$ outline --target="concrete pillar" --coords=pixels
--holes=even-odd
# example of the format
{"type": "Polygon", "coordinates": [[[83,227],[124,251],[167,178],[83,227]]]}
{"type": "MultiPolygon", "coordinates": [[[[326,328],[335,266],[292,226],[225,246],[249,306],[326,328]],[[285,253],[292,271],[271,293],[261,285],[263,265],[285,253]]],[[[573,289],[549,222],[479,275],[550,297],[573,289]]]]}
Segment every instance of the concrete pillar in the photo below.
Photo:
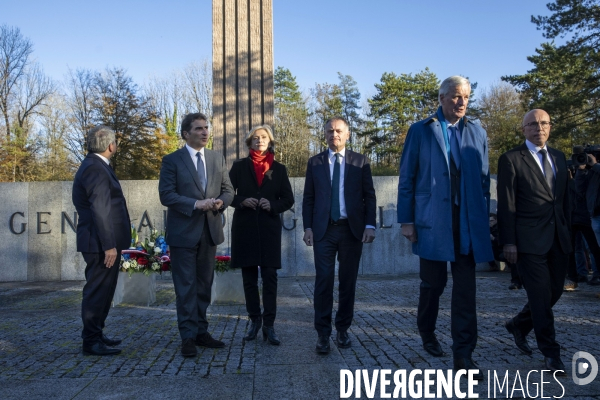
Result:
{"type": "Polygon", "coordinates": [[[246,136],[251,127],[262,124],[273,125],[273,45],[272,0],[213,0],[213,111],[212,132],[214,136],[213,149],[223,153],[230,167],[235,159],[247,156],[247,148],[244,142],[246,136]]]}

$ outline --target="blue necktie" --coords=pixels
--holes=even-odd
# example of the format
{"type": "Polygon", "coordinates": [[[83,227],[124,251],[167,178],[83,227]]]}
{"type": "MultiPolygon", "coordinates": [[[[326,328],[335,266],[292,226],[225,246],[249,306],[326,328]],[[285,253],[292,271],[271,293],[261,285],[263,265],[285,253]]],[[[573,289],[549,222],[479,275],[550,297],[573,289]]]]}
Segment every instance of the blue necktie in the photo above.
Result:
{"type": "Polygon", "coordinates": [[[333,172],[332,182],[331,205],[331,219],[334,221],[338,221],[340,217],[340,204],[339,200],[340,192],[339,194],[340,174],[340,154],[335,152],[335,162],[333,172]]]}
{"type": "Polygon", "coordinates": [[[453,159],[458,170],[460,170],[460,146],[458,140],[457,134],[457,130],[455,126],[452,126],[448,128],[450,128],[452,133],[452,137],[450,139],[451,154],[452,158],[453,159]]]}
{"type": "Polygon", "coordinates": [[[196,152],[197,162],[197,169],[198,175],[202,189],[206,192],[206,180],[204,164],[202,161],[202,156],[200,152],[196,152]]]}

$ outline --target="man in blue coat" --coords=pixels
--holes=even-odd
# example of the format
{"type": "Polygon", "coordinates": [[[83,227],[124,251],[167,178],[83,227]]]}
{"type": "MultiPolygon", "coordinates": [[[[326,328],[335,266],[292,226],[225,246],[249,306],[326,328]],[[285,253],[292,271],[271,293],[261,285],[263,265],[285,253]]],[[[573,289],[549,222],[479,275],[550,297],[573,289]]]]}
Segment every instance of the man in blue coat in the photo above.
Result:
{"type": "MultiPolygon", "coordinates": [[[[453,342],[454,369],[478,369],[471,356],[477,342],[476,296],[475,266],[477,262],[486,262],[494,259],[489,238],[489,191],[490,183],[486,132],[482,128],[465,117],[471,89],[469,81],[461,76],[453,76],[443,81],[439,90],[439,100],[440,106],[435,114],[412,125],[408,131],[400,164],[400,173],[398,193],[398,222],[402,224],[402,235],[412,242],[413,253],[420,257],[420,276],[421,280],[417,319],[417,324],[425,350],[433,356],[440,357],[444,354],[434,332],[439,308],[439,299],[447,283],[447,262],[451,263],[453,282],[451,310],[451,331],[453,342]]],[[[479,371],[474,377],[483,380],[483,374],[479,371]]]]}

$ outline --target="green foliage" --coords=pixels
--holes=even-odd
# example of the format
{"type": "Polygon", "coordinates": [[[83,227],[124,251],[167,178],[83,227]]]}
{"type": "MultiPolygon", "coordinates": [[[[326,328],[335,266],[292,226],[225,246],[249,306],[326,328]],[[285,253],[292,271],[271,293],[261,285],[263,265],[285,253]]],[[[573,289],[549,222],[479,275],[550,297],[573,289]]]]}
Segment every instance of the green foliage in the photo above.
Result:
{"type": "Polygon", "coordinates": [[[111,158],[111,163],[119,179],[157,179],[160,167],[162,156],[166,154],[167,149],[168,137],[158,129],[157,121],[158,117],[148,98],[138,93],[137,86],[122,68],[113,68],[95,76],[95,95],[92,105],[92,117],[95,124],[103,124],[112,128],[116,134],[118,148],[117,153],[111,158]]]}
{"type": "Polygon", "coordinates": [[[599,122],[600,86],[600,7],[598,0],[557,0],[546,5],[553,15],[532,17],[532,22],[543,32],[546,38],[551,39],[558,37],[567,38],[567,42],[559,47],[553,43],[544,43],[536,50],[536,54],[527,58],[535,65],[533,69],[522,75],[506,76],[502,79],[516,86],[522,95],[526,108],[542,108],[550,114],[553,122],[551,137],[552,144],[569,154],[571,145],[587,142],[599,143],[600,136],[596,128],[599,122]]]}
{"type": "Polygon", "coordinates": [[[360,140],[360,128],[363,122],[360,116],[359,112],[361,108],[359,104],[361,97],[360,91],[358,89],[357,82],[349,75],[344,75],[338,71],[340,95],[342,106],[342,111],[340,115],[344,117],[349,122],[350,138],[348,145],[352,150],[360,152],[362,151],[362,140],[360,140]]]}
{"type": "MultiPolygon", "coordinates": [[[[166,153],[168,154],[178,149],[179,145],[179,139],[180,137],[178,129],[178,114],[177,105],[175,105],[172,116],[170,117],[167,116],[164,120],[164,128],[166,136],[167,145],[166,146],[166,153]]],[[[164,115],[167,115],[166,111],[164,115]]]]}
{"type": "Polygon", "coordinates": [[[276,144],[276,159],[285,165],[288,169],[288,173],[292,176],[304,176],[309,155],[310,132],[307,121],[308,115],[307,105],[299,89],[296,79],[288,69],[279,66],[274,73],[274,106],[275,110],[274,121],[274,129],[276,144]]]}
{"type": "Polygon", "coordinates": [[[434,73],[427,68],[415,75],[407,74],[383,73],[380,83],[376,84],[377,93],[368,101],[371,108],[370,113],[373,120],[367,123],[361,134],[369,138],[367,148],[373,151],[377,163],[382,163],[388,166],[394,166],[398,164],[408,129],[410,125],[436,112],[438,102],[437,95],[440,82],[434,73]]]}

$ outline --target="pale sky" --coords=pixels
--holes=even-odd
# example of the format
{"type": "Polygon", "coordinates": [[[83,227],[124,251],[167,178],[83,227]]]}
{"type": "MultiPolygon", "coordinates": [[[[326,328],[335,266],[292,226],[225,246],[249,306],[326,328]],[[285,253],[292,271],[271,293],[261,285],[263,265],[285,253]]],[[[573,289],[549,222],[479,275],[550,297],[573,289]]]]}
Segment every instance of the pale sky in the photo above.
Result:
{"type": "MultiPolygon", "coordinates": [[[[502,75],[524,73],[533,66],[526,60],[545,39],[531,22],[531,15],[550,15],[545,5],[549,0],[462,1],[348,0],[274,0],[274,65],[289,68],[305,91],[319,83],[338,83],[337,72],[352,76],[358,82],[363,98],[375,94],[374,84],[379,82],[383,72],[416,73],[428,66],[440,79],[457,74],[467,76],[482,89],[499,80],[502,75]]],[[[165,76],[191,62],[212,57],[212,2],[208,0],[172,0],[168,1],[144,0],[114,0],[92,1],[70,0],[0,0],[0,23],[18,27],[34,44],[34,56],[41,64],[47,74],[60,81],[69,69],[86,68],[102,71],[106,66],[124,67],[140,87],[152,75],[165,76]]]]}

